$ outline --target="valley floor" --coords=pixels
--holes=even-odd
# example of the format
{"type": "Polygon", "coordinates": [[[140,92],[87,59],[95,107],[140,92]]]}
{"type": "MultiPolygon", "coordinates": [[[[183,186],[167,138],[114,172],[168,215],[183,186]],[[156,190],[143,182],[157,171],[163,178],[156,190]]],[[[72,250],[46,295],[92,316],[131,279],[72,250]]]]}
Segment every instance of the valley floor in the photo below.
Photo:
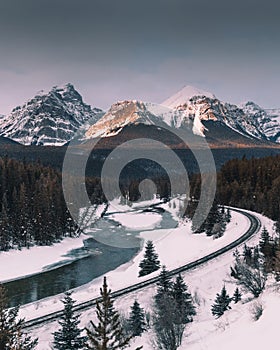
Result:
{"type": "MultiPolygon", "coordinates": [[[[196,269],[183,274],[185,280],[194,296],[198,313],[194,321],[186,330],[182,349],[215,349],[227,349],[228,335],[236,331],[239,322],[247,325],[253,329],[255,324],[251,319],[250,303],[244,305],[240,303],[218,320],[213,319],[210,309],[216,295],[225,283],[230,295],[234,290],[236,286],[230,283],[228,274],[232,259],[232,253],[230,252],[196,269]],[[225,337],[224,344],[220,341],[225,337]]],[[[162,263],[166,265],[168,269],[172,269],[210,253],[236,239],[245,232],[249,225],[248,219],[240,214],[232,212],[232,221],[228,226],[224,237],[217,240],[201,235],[191,235],[190,223],[180,223],[178,228],[171,230],[165,230],[155,229],[151,231],[142,231],[141,236],[144,240],[153,239],[156,250],[162,263]]],[[[138,266],[143,256],[143,249],[133,260],[108,273],[107,276],[109,285],[112,290],[117,290],[153,276],[151,275],[138,279],[138,266]]],[[[152,298],[155,293],[155,285],[117,299],[115,304],[122,314],[128,316],[129,308],[136,297],[145,310],[150,311],[152,307],[152,298]]],[[[62,308],[61,301],[63,294],[21,307],[20,314],[28,320],[62,308]]],[[[87,300],[99,295],[99,291],[102,281],[102,276],[86,285],[74,290],[73,299],[80,301],[87,300]]],[[[57,321],[30,332],[34,336],[39,336],[39,343],[38,350],[51,350],[52,333],[57,327],[57,321]]],[[[144,345],[143,350],[157,349],[153,344],[154,335],[151,329],[131,344],[131,349],[135,349],[136,345],[144,345]]],[[[84,312],[81,316],[81,327],[87,326],[90,320],[95,320],[95,309],[84,312]]],[[[128,225],[131,230],[133,221],[129,219],[129,212],[125,217],[121,214],[114,214],[114,220],[118,220],[123,226],[128,225]]],[[[270,231],[273,223],[260,215],[256,214],[270,231]]],[[[251,238],[249,244],[257,244],[259,236],[251,238]]],[[[175,218],[176,211],[165,205],[165,209],[170,210],[175,218]]],[[[157,222],[156,218],[152,219],[153,213],[149,213],[153,225],[157,222]]],[[[268,297],[268,305],[270,305],[270,297],[268,297]]]]}

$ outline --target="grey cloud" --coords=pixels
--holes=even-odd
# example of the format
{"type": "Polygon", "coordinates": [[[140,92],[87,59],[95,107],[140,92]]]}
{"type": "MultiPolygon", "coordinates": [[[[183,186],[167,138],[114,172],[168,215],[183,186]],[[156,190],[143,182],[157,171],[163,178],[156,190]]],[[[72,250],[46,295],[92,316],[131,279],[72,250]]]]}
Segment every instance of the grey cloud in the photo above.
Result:
{"type": "Polygon", "coordinates": [[[163,0],[143,1],[121,0],[55,0],[42,1],[28,0],[1,0],[0,5],[0,113],[6,111],[30,96],[37,90],[70,81],[80,89],[90,103],[105,107],[116,99],[123,98],[138,97],[159,102],[186,83],[196,85],[236,102],[250,98],[266,106],[280,106],[278,87],[280,50],[278,45],[280,28],[278,17],[280,6],[277,1],[270,0],[259,2],[251,0],[222,1],[218,0],[163,0]]]}

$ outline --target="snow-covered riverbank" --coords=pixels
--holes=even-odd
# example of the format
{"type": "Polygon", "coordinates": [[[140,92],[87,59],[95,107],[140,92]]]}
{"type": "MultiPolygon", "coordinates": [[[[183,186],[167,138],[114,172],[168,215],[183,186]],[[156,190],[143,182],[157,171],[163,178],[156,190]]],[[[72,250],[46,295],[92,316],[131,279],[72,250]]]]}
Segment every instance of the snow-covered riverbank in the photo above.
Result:
{"type": "MultiPolygon", "coordinates": [[[[190,223],[179,224],[179,227],[172,230],[161,230],[145,231],[140,234],[144,240],[153,239],[156,250],[158,252],[161,262],[166,265],[169,270],[189,262],[210,253],[235,240],[243,234],[249,226],[249,220],[241,214],[232,212],[232,221],[228,226],[225,234],[222,238],[215,240],[204,235],[192,235],[190,228],[190,223]]],[[[153,276],[159,272],[142,278],[138,278],[138,266],[143,256],[143,249],[133,260],[108,273],[107,276],[110,287],[113,291],[119,289],[153,276]]],[[[60,309],[62,305],[60,301],[64,295],[60,295],[27,305],[21,308],[20,315],[28,319],[42,315],[60,309]]],[[[99,289],[102,282],[102,276],[88,284],[74,290],[73,298],[79,301],[84,301],[99,295],[99,289]]],[[[127,305],[136,297],[140,300],[144,307],[149,308],[154,292],[154,286],[133,294],[124,298],[118,299],[116,303],[120,309],[127,309],[127,305]]],[[[47,345],[47,339],[51,338],[50,332],[43,327],[44,330],[40,336],[40,342],[43,346],[38,349],[50,349],[47,345]]],[[[82,316],[82,325],[87,325],[88,321],[94,316],[94,310],[86,311],[82,316]]],[[[55,323],[48,325],[48,329],[54,329],[55,323]]],[[[231,254],[228,254],[228,264],[232,261],[231,254]]],[[[219,273],[217,277],[221,281],[223,276],[219,273]]]]}
{"type": "Polygon", "coordinates": [[[35,246],[28,249],[24,248],[21,250],[13,250],[6,252],[0,252],[0,282],[5,282],[5,281],[19,278],[41,272],[48,266],[61,262],[69,262],[75,259],[68,256],[67,255],[71,250],[83,247],[83,241],[89,237],[83,234],[76,238],[67,237],[62,241],[51,246],[35,246]]]}

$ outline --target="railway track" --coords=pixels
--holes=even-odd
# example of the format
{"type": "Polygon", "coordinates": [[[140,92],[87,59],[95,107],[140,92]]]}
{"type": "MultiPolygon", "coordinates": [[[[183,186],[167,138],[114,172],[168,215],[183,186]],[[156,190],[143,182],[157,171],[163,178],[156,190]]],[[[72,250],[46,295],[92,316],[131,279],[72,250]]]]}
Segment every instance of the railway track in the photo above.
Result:
{"type": "MultiPolygon", "coordinates": [[[[231,210],[241,214],[247,217],[250,221],[250,227],[243,235],[233,242],[218,250],[192,262],[184,265],[175,269],[171,270],[170,273],[173,276],[178,274],[198,267],[212,260],[237,247],[241,244],[245,242],[251,237],[259,231],[261,227],[261,223],[258,218],[242,210],[231,208],[231,210]]],[[[56,320],[60,318],[63,312],[62,310],[53,313],[26,321],[23,328],[26,329],[33,328],[56,320]]],[[[116,298],[127,294],[144,288],[154,284],[158,281],[159,277],[155,277],[147,280],[119,290],[112,292],[112,297],[116,298]]],[[[93,307],[99,299],[99,296],[90,300],[75,305],[73,309],[77,312],[85,311],[93,307]]]]}

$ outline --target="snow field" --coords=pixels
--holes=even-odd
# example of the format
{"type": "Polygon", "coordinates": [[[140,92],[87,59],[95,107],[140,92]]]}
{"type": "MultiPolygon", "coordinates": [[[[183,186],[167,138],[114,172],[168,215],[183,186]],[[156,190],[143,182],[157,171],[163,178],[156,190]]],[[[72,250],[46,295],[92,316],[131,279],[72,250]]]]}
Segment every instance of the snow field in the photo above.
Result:
{"type": "MultiPolygon", "coordinates": [[[[230,323],[234,324],[243,318],[252,324],[249,304],[244,305],[240,304],[234,305],[232,310],[228,312],[219,320],[215,320],[211,313],[211,306],[216,295],[225,283],[228,292],[231,296],[236,286],[230,283],[228,273],[233,260],[231,251],[196,269],[182,274],[195,298],[198,313],[193,323],[187,327],[184,340],[181,349],[208,349],[208,344],[213,343],[213,349],[224,349],[227,345],[219,340],[219,335],[231,332],[230,323]]],[[[244,233],[249,225],[248,219],[240,214],[232,212],[232,221],[228,226],[225,236],[217,240],[201,235],[191,235],[190,230],[190,223],[182,224],[171,232],[163,232],[167,230],[142,231],[141,236],[144,240],[153,239],[156,250],[162,263],[169,269],[177,267],[216,250],[234,240],[244,233]]],[[[108,282],[111,289],[116,290],[158,274],[158,272],[138,279],[138,266],[143,256],[143,249],[132,261],[107,274],[108,282]]],[[[152,298],[155,293],[156,287],[152,286],[119,298],[115,302],[115,306],[123,314],[128,315],[129,309],[135,299],[149,312],[152,308],[152,298]]],[[[32,318],[61,308],[61,295],[24,306],[21,310],[21,317],[32,318]]],[[[76,289],[72,295],[75,300],[81,301],[98,296],[103,276],[86,285],[76,289]]],[[[38,350],[46,350],[51,349],[49,343],[52,338],[51,334],[57,327],[58,323],[54,322],[30,333],[39,337],[40,343],[38,350]]],[[[154,333],[150,330],[131,343],[131,349],[135,349],[136,345],[144,345],[144,350],[157,349],[153,343],[154,333]]],[[[81,327],[87,326],[90,320],[95,320],[95,308],[84,312],[81,316],[81,327]]],[[[270,230],[272,226],[271,221],[257,214],[265,226],[270,230]]],[[[250,239],[249,245],[257,244],[259,237],[257,236],[250,239]]]]}

